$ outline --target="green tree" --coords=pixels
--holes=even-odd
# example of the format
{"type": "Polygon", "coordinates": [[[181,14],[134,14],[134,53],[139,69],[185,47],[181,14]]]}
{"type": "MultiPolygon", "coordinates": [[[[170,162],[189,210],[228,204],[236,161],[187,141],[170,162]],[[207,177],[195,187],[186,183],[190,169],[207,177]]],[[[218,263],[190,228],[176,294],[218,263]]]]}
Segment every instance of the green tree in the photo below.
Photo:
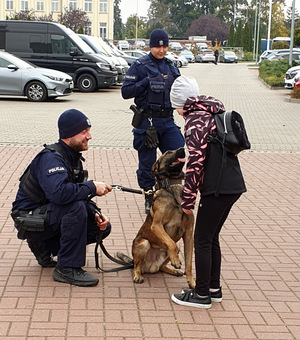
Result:
{"type": "MultiPolygon", "coordinates": [[[[132,39],[136,37],[136,15],[131,15],[127,20],[125,27],[125,38],[130,39],[132,39]]],[[[147,30],[148,26],[147,25],[146,18],[140,17],[138,17],[138,24],[137,37],[140,38],[146,38],[147,30]]]]}
{"type": "Polygon", "coordinates": [[[300,28],[296,28],[294,32],[294,47],[300,47],[300,28]]]}
{"type": "Polygon", "coordinates": [[[230,47],[234,46],[234,36],[235,32],[233,22],[230,26],[228,39],[227,46],[231,46],[230,47]]]}
{"type": "Polygon", "coordinates": [[[117,40],[122,40],[124,37],[124,26],[122,22],[121,15],[121,11],[119,6],[121,1],[122,0],[114,0],[114,39],[117,40]]]}

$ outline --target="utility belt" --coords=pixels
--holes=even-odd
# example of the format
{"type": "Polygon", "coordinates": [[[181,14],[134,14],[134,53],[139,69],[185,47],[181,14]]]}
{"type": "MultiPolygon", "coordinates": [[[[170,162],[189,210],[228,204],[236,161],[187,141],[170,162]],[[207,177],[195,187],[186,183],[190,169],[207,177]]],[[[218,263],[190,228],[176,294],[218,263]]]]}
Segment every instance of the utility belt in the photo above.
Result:
{"type": "Polygon", "coordinates": [[[14,221],[19,228],[18,234],[18,238],[23,240],[26,239],[26,231],[41,232],[45,230],[45,227],[47,223],[47,205],[44,205],[34,211],[12,211],[11,216],[14,221]]]}
{"type": "Polygon", "coordinates": [[[143,116],[149,118],[165,118],[169,117],[173,115],[173,109],[171,108],[166,109],[154,110],[150,108],[145,108],[143,112],[143,116]]]}

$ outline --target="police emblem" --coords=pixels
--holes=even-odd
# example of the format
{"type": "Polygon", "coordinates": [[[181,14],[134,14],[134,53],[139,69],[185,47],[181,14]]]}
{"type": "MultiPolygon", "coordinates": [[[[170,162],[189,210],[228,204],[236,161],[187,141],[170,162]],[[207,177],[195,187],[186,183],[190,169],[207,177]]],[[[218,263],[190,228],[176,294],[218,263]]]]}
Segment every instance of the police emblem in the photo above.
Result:
{"type": "Polygon", "coordinates": [[[160,40],[159,42],[159,46],[163,46],[163,40],[160,40]]]}

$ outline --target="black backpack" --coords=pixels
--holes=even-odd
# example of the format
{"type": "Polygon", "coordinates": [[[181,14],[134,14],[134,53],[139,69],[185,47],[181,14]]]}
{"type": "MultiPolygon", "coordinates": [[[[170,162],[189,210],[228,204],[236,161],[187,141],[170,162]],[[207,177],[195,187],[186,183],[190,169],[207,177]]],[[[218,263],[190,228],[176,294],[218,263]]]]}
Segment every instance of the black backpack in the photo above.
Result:
{"type": "Polygon", "coordinates": [[[214,142],[221,143],[222,147],[228,152],[233,154],[237,154],[244,150],[250,149],[251,145],[248,139],[245,126],[242,117],[238,112],[234,111],[227,111],[220,113],[214,114],[214,118],[217,126],[217,136],[209,136],[208,142],[214,142]]]}

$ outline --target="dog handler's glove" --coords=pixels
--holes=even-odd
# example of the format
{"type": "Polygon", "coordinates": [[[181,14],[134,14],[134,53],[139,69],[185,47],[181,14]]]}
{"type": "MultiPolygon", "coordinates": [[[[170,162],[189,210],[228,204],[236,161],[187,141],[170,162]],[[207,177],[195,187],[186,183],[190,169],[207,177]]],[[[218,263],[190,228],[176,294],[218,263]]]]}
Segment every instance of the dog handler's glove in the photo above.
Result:
{"type": "Polygon", "coordinates": [[[152,126],[150,126],[146,131],[145,145],[149,148],[156,148],[158,146],[159,142],[156,129],[152,126]]]}

